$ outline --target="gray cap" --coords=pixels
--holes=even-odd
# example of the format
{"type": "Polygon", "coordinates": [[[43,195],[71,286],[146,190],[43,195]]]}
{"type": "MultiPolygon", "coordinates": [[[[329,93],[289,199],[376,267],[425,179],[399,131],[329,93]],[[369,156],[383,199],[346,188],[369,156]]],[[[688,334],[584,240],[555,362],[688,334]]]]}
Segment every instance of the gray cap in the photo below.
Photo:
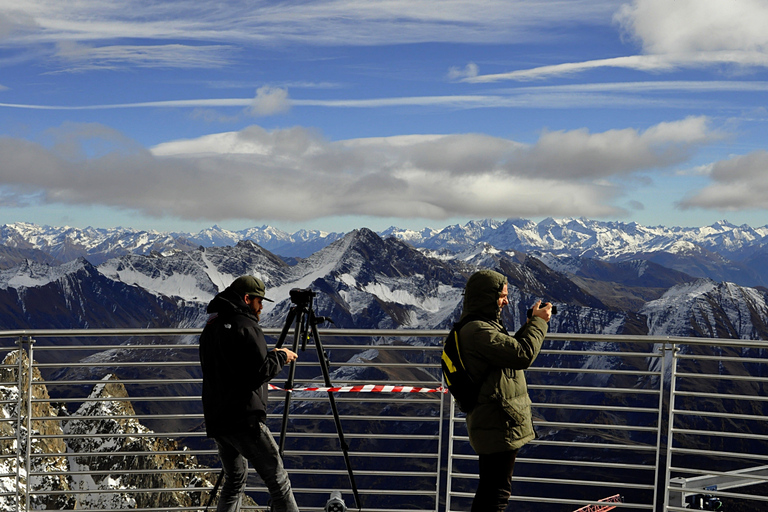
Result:
{"type": "Polygon", "coordinates": [[[249,295],[259,297],[267,301],[274,302],[273,300],[265,297],[265,284],[258,278],[249,275],[245,275],[237,278],[229,287],[236,292],[241,297],[246,294],[249,295]]]}

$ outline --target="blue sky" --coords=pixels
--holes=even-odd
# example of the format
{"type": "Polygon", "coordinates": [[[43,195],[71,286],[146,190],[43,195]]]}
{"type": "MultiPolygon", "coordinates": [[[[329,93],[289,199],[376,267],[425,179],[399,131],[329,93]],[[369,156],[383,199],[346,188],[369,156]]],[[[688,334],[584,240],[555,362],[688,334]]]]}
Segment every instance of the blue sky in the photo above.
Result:
{"type": "Polygon", "coordinates": [[[58,226],[124,227],[194,232],[215,224],[232,230],[267,224],[292,232],[300,228],[345,231],[359,227],[439,227],[472,219],[521,217],[530,219],[576,217],[671,226],[704,226],[722,219],[755,227],[768,224],[768,110],[768,4],[762,0],[465,0],[384,0],[222,1],[209,5],[198,1],[0,0],[0,224],[22,221],[58,226]]]}

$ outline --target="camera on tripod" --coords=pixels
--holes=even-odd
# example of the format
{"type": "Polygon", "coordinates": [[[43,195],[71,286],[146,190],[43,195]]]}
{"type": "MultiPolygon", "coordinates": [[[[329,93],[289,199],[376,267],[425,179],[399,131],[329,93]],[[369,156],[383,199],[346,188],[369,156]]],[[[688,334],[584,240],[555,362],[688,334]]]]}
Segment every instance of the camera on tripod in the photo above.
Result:
{"type": "Polygon", "coordinates": [[[316,297],[316,292],[308,288],[303,289],[295,288],[289,291],[290,298],[293,303],[299,305],[308,304],[312,298],[316,297]]]}

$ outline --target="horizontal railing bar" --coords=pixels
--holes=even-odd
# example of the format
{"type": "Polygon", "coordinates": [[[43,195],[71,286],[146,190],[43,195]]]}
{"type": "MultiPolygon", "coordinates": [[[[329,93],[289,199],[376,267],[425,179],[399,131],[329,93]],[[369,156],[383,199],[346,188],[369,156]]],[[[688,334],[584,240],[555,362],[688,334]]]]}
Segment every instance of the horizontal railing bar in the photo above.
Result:
{"type": "MultiPolygon", "coordinates": [[[[102,495],[109,494],[123,494],[128,490],[132,493],[155,493],[160,494],[174,492],[181,492],[196,493],[205,492],[203,488],[195,487],[175,487],[153,488],[138,488],[134,487],[129,489],[113,488],[93,488],[85,490],[71,489],[56,489],[58,490],[49,489],[42,491],[38,491],[30,490],[28,495],[33,496],[51,495],[60,496],[90,494],[98,494],[102,495]]],[[[198,507],[201,509],[205,507],[198,507]]]]}
{"type": "MultiPolygon", "coordinates": [[[[610,503],[595,501],[576,500],[561,498],[549,498],[537,496],[521,495],[517,495],[513,494],[509,499],[512,501],[522,501],[530,503],[566,504],[571,506],[606,505],[624,508],[642,509],[654,510],[652,505],[628,503],[610,503]]],[[[453,496],[469,498],[472,498],[475,494],[463,492],[452,493],[453,496]]]]}
{"type": "Polygon", "coordinates": [[[656,445],[632,445],[624,444],[602,443],[567,442],[541,440],[536,439],[529,442],[535,444],[557,446],[586,447],[606,449],[606,448],[639,451],[656,451],[656,445]]]}
{"type": "Polygon", "coordinates": [[[761,421],[765,421],[766,417],[762,415],[746,415],[729,413],[725,413],[702,411],[679,410],[677,409],[673,411],[674,415],[688,416],[693,415],[702,416],[723,418],[761,421]]]}
{"type": "MultiPolygon", "coordinates": [[[[29,476],[58,476],[79,475],[137,475],[146,474],[147,470],[112,469],[110,470],[53,471],[30,471],[29,476]]],[[[355,469],[353,474],[361,476],[415,477],[434,477],[439,471],[388,471],[355,469]]],[[[159,469],[152,469],[155,474],[194,474],[209,473],[215,476],[222,470],[217,468],[173,469],[159,469]]],[[[312,469],[288,468],[290,475],[348,475],[347,470],[312,469]]],[[[256,474],[254,470],[249,468],[249,473],[256,474]]],[[[90,491],[79,490],[80,493],[86,493],[90,491]]],[[[16,474],[0,475],[1,476],[14,476],[16,474]]],[[[195,489],[205,489],[203,486],[195,489]]]]}
{"type": "MultiPolygon", "coordinates": [[[[121,361],[105,361],[103,362],[82,362],[67,364],[66,368],[98,368],[102,367],[106,368],[157,367],[200,367],[199,361],[185,361],[163,362],[161,365],[156,362],[144,361],[139,362],[121,361]]],[[[395,368],[410,367],[414,367],[413,363],[375,362],[338,362],[330,361],[330,367],[391,367],[395,368]]],[[[60,363],[37,363],[32,367],[40,369],[65,368],[60,363]]],[[[316,366],[318,363],[314,361],[296,361],[296,367],[307,367],[316,366]]],[[[419,366],[422,368],[440,368],[440,363],[424,363],[419,366]]]]}
{"type": "Polygon", "coordinates": [[[756,364],[768,364],[768,359],[764,358],[752,358],[736,356],[713,356],[689,354],[678,354],[676,357],[681,360],[714,361],[718,362],[718,363],[726,361],[731,362],[749,363],[756,364]]]}
{"type": "MultiPolygon", "coordinates": [[[[66,398],[33,398],[31,403],[51,403],[114,402],[171,401],[201,401],[201,396],[182,396],[147,396],[125,397],[86,397],[66,398]]],[[[367,402],[376,404],[376,401],[401,402],[409,405],[417,403],[432,404],[439,401],[439,396],[430,397],[425,393],[374,393],[380,396],[367,402]],[[421,398],[426,395],[426,398],[421,398]]],[[[295,401],[308,402],[312,401],[323,402],[329,401],[326,393],[320,396],[309,396],[301,392],[294,391],[293,396],[295,401]]],[[[341,394],[335,393],[335,402],[340,403],[346,402],[355,403],[361,401],[357,398],[343,395],[354,395],[358,393],[347,393],[341,394]]],[[[12,417],[0,421],[14,421],[12,417]]],[[[305,392],[309,393],[324,393],[326,392],[305,392]]],[[[272,393],[279,394],[276,390],[272,393]]],[[[18,403],[14,400],[13,404],[18,403]]],[[[436,395],[438,393],[430,393],[436,395]]]]}
{"type": "MultiPolygon", "coordinates": [[[[435,459],[439,458],[439,454],[431,453],[413,453],[391,452],[363,452],[349,451],[349,457],[372,457],[395,458],[405,458],[412,457],[422,459],[435,459]]],[[[344,454],[340,451],[327,451],[305,450],[300,451],[290,450],[283,452],[287,455],[299,455],[301,454],[317,456],[340,456],[344,454]]]]}
{"type": "MultiPolygon", "coordinates": [[[[133,475],[148,474],[146,469],[135,470],[121,469],[113,469],[109,470],[90,470],[68,471],[30,471],[29,476],[56,476],[79,475],[133,475]]],[[[209,473],[215,475],[220,472],[220,468],[168,469],[157,468],[152,470],[152,474],[190,474],[209,473]]],[[[87,490],[80,490],[79,493],[87,493],[87,490]]],[[[79,454],[70,454],[68,456],[76,456],[79,454]]]]}
{"type": "MultiPolygon", "coordinates": [[[[435,496],[437,495],[436,491],[432,490],[415,489],[409,490],[388,490],[364,488],[359,489],[360,495],[368,495],[372,496],[383,495],[412,496],[435,496]]],[[[325,488],[293,488],[294,494],[316,494],[321,493],[327,495],[329,490],[325,488]]]]}
{"type": "MultiPolygon", "coordinates": [[[[639,451],[655,451],[657,447],[649,445],[633,445],[606,443],[569,442],[559,441],[550,441],[535,439],[528,442],[531,444],[558,446],[562,446],[576,448],[582,448],[586,447],[604,449],[615,449],[639,451]]],[[[454,436],[453,441],[469,441],[468,437],[462,436],[454,436]]],[[[476,455],[465,456],[467,455],[454,454],[454,458],[476,458],[476,455]]]]}
{"type": "MultiPolygon", "coordinates": [[[[131,512],[205,512],[205,506],[201,505],[196,507],[192,506],[181,506],[173,508],[164,507],[162,508],[151,507],[139,508],[130,508],[131,512]]],[[[434,509],[378,509],[366,507],[364,512],[434,512],[434,509]]],[[[98,511],[99,512],[125,512],[126,509],[113,509],[101,508],[97,509],[79,508],[78,510],[84,512],[98,511]]],[[[240,511],[250,510],[259,511],[265,510],[263,506],[249,506],[241,504],[240,511]]],[[[319,507],[302,507],[302,511],[311,512],[323,512],[325,508],[319,507]]],[[[251,491],[250,489],[246,488],[246,491],[251,491]]],[[[348,495],[352,491],[347,491],[348,495]]],[[[14,495],[12,492],[10,495],[14,495]]]]}
{"type": "Polygon", "coordinates": [[[31,419],[37,421],[56,421],[63,422],[87,420],[102,420],[107,419],[118,420],[139,419],[137,420],[148,419],[180,419],[184,420],[191,419],[203,419],[203,413],[195,414],[187,414],[179,413],[177,414],[146,414],[124,415],[113,415],[106,417],[103,415],[96,415],[82,416],[78,415],[60,416],[32,416],[31,419]]]}
{"type": "MultiPolygon", "coordinates": [[[[348,438],[371,439],[379,439],[404,440],[402,434],[381,434],[359,433],[351,433],[345,432],[343,437],[348,438]]],[[[300,432],[291,432],[289,429],[286,433],[286,438],[307,438],[311,439],[318,438],[338,438],[338,433],[322,433],[300,432]]],[[[439,440],[439,434],[408,434],[407,440],[415,440],[432,441],[439,440]]]]}
{"type": "Polygon", "coordinates": [[[655,467],[646,465],[636,464],[613,463],[600,461],[577,461],[564,459],[562,460],[540,459],[534,459],[522,457],[518,457],[515,462],[516,466],[518,463],[523,464],[529,463],[536,464],[560,464],[578,467],[596,467],[605,468],[626,469],[637,470],[654,471],[655,467]]]}
{"type": "Polygon", "coordinates": [[[99,452],[56,453],[48,453],[44,452],[31,454],[33,457],[38,458],[50,457],[54,458],[59,457],[68,457],[72,456],[81,457],[126,457],[149,456],[155,456],[161,453],[164,455],[217,455],[218,451],[216,449],[208,450],[198,449],[200,450],[193,450],[169,450],[160,452],[154,451],[129,451],[99,452]]]}
{"type": "Polygon", "coordinates": [[[63,380],[61,381],[50,381],[46,380],[34,381],[31,385],[36,386],[93,386],[101,384],[116,384],[131,385],[135,384],[142,385],[150,385],[162,383],[167,384],[198,384],[202,383],[202,379],[167,379],[163,380],[153,379],[125,379],[113,380],[91,379],[90,380],[70,381],[63,380]]]}
{"type": "MultiPolygon", "coordinates": [[[[362,415],[351,416],[347,415],[344,415],[339,417],[344,421],[410,421],[433,422],[440,422],[442,418],[436,417],[417,417],[395,416],[384,416],[362,415]]],[[[296,419],[305,419],[330,420],[334,419],[332,415],[306,414],[299,415],[293,414],[289,417],[296,419]]]]}
{"type": "Polygon", "coordinates": [[[760,455],[752,453],[748,454],[736,454],[732,452],[726,452],[709,450],[705,450],[682,448],[671,446],[670,450],[672,453],[700,455],[705,454],[710,458],[719,457],[740,460],[768,460],[768,455],[760,455]]]}
{"type": "MultiPolygon", "coordinates": [[[[768,481],[768,476],[755,474],[721,471],[717,471],[670,466],[670,471],[675,471],[693,474],[711,476],[724,476],[732,479],[756,480],[768,481]]],[[[696,488],[679,488],[675,487],[675,489],[681,489],[690,493],[696,490],[696,488]]]]}
{"type": "MultiPolygon", "coordinates": [[[[127,329],[103,328],[101,329],[24,329],[0,331],[0,338],[15,338],[78,337],[82,338],[95,337],[133,336],[137,337],[158,336],[180,336],[199,335],[203,328],[137,328],[127,329]]],[[[722,338],[694,338],[671,336],[645,336],[600,334],[599,337],[587,334],[548,333],[547,339],[553,341],[605,342],[645,344],[665,344],[751,347],[764,349],[764,342],[757,340],[734,340],[722,338]]],[[[318,329],[318,334],[321,338],[325,336],[354,337],[368,337],[383,338],[387,337],[416,338],[445,337],[448,333],[448,329],[346,329],[335,328],[331,329],[318,329]]],[[[267,336],[279,336],[283,329],[266,327],[262,329],[267,336]]]]}
{"type": "Polygon", "coordinates": [[[111,368],[124,367],[128,368],[131,367],[185,367],[189,366],[200,367],[199,361],[165,361],[161,363],[146,361],[105,361],[103,362],[74,362],[63,366],[59,363],[34,363],[33,368],[39,369],[62,368],[84,368],[107,367],[111,368]]]}
{"type": "Polygon", "coordinates": [[[125,397],[86,397],[72,398],[32,398],[32,403],[57,403],[106,402],[132,402],[155,401],[192,401],[201,402],[201,396],[147,396],[125,397]]]}
{"type": "Polygon", "coordinates": [[[731,380],[738,381],[761,382],[768,382],[768,377],[740,376],[742,375],[724,375],[700,373],[692,373],[678,372],[675,377],[680,378],[704,379],[719,380],[731,380]]]}
{"type": "Polygon", "coordinates": [[[162,335],[175,336],[198,335],[202,332],[202,328],[131,328],[127,329],[123,328],[104,328],[102,329],[24,329],[0,331],[0,338],[7,338],[12,337],[16,338],[23,337],[41,338],[48,337],[73,337],[84,338],[90,337],[141,336],[153,336],[162,335]]]}
{"type": "Polygon", "coordinates": [[[645,427],[629,425],[606,424],[596,423],[579,423],[561,422],[539,421],[533,421],[534,426],[546,427],[565,428],[592,429],[597,429],[601,430],[605,429],[620,430],[643,432],[656,432],[658,427],[645,427]]]}
{"type": "MultiPolygon", "coordinates": [[[[540,352],[540,354],[554,355],[566,355],[575,357],[586,356],[609,356],[614,357],[619,356],[622,358],[627,357],[650,358],[660,358],[664,356],[664,354],[659,352],[635,352],[613,351],[601,351],[557,349],[547,349],[543,348],[540,352]]],[[[546,338],[549,339],[549,334],[546,338]]]]}
{"type": "MultiPolygon", "coordinates": [[[[66,351],[93,351],[102,352],[114,350],[128,351],[161,350],[190,351],[196,355],[199,349],[199,345],[186,343],[178,344],[124,344],[73,345],[35,345],[35,352],[66,351]]],[[[442,352],[442,345],[397,345],[383,344],[379,345],[361,344],[331,344],[323,343],[323,348],[327,350],[346,350],[373,349],[382,351],[429,352],[442,352]]],[[[17,366],[5,366],[5,368],[14,368],[17,366]]]]}
{"type": "Polygon", "coordinates": [[[644,408],[625,406],[608,406],[600,405],[578,404],[561,404],[553,403],[533,402],[531,407],[538,408],[571,409],[580,410],[592,410],[637,413],[649,413],[658,414],[658,408],[644,408]]]}
{"type": "MultiPolygon", "coordinates": [[[[173,508],[166,507],[160,508],[153,507],[137,508],[128,509],[132,512],[205,512],[205,506],[201,505],[196,507],[192,506],[181,506],[173,508]]],[[[126,509],[90,508],[78,508],[78,512],[125,512],[126,509]]],[[[255,507],[251,510],[259,510],[264,507],[257,508],[255,507]]],[[[245,510],[247,507],[241,507],[241,510],[245,510]]]]}
{"type": "MultiPolygon", "coordinates": [[[[203,379],[124,379],[107,381],[100,379],[91,379],[87,380],[65,381],[55,381],[41,380],[32,382],[33,386],[94,386],[99,384],[112,383],[144,385],[161,384],[201,384],[203,379]]],[[[436,387],[442,383],[438,381],[401,381],[395,384],[391,382],[381,383],[379,385],[399,385],[403,386],[436,387]]],[[[334,386],[366,384],[372,384],[364,381],[353,381],[335,381],[334,386]]],[[[313,387],[324,387],[324,384],[308,381],[305,385],[313,387]]],[[[297,383],[295,387],[303,387],[303,383],[301,386],[297,383]]]]}
{"type": "Polygon", "coordinates": [[[676,391],[676,396],[683,396],[699,398],[711,398],[735,400],[756,401],[768,401],[768,396],[746,395],[730,395],[718,393],[707,393],[691,391],[676,391]]]}
{"type": "Polygon", "coordinates": [[[65,434],[38,434],[30,437],[34,439],[104,439],[130,437],[145,438],[193,437],[204,437],[206,432],[116,432],[114,433],[65,434]]]}
{"type": "Polygon", "coordinates": [[[659,375],[659,373],[654,371],[626,370],[598,369],[590,369],[574,367],[570,368],[556,367],[558,368],[546,367],[532,367],[526,368],[526,372],[563,373],[572,373],[606,375],[635,376],[650,376],[659,375]]]}
{"type": "Polygon", "coordinates": [[[672,431],[673,434],[683,434],[716,437],[733,437],[768,441],[768,435],[751,434],[740,431],[736,432],[712,431],[696,430],[673,428],[672,431]]]}
{"type": "MultiPolygon", "coordinates": [[[[107,417],[95,415],[91,416],[60,416],[32,417],[33,420],[50,421],[59,421],[63,422],[85,420],[94,420],[113,419],[117,420],[132,419],[174,418],[185,419],[203,419],[203,414],[159,414],[155,415],[116,415],[107,417]]],[[[411,416],[376,416],[346,415],[340,414],[339,419],[352,421],[357,420],[402,421],[439,422],[441,418],[433,417],[411,416]]],[[[334,415],[307,414],[293,413],[289,415],[289,419],[303,419],[334,420],[334,415]]],[[[277,418],[282,417],[277,415],[271,415],[267,418],[277,418]]],[[[14,436],[8,439],[15,439],[14,436]]]]}
{"type": "Polygon", "coordinates": [[[568,391],[591,392],[595,392],[617,394],[648,394],[659,395],[661,392],[657,389],[645,389],[623,388],[610,388],[598,387],[578,386],[556,385],[529,384],[528,389],[553,390],[568,391]]]}
{"type": "MultiPolygon", "coordinates": [[[[719,491],[715,489],[707,489],[706,491],[702,491],[709,495],[728,498],[739,499],[744,499],[754,501],[761,501],[768,502],[768,496],[754,495],[719,491]]],[[[668,487],[667,490],[669,491],[680,492],[681,488],[675,487],[668,487]]],[[[691,492],[686,493],[691,495],[691,492]]],[[[697,493],[703,493],[701,491],[697,493]]]]}
{"type": "Polygon", "coordinates": [[[567,479],[548,478],[536,477],[515,477],[513,474],[513,481],[521,482],[544,483],[587,486],[608,487],[616,487],[647,490],[652,490],[655,486],[647,484],[637,484],[625,482],[596,481],[590,480],[591,481],[567,479]]]}

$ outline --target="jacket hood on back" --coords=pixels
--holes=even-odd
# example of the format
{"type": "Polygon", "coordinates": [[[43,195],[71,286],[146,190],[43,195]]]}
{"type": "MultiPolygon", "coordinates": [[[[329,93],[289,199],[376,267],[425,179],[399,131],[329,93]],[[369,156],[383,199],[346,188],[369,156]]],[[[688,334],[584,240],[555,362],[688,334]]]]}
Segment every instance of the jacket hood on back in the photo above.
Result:
{"type": "Polygon", "coordinates": [[[215,296],[211,301],[207,307],[207,313],[212,314],[216,313],[221,314],[229,314],[237,312],[244,313],[250,312],[242,296],[241,298],[235,291],[230,288],[229,287],[215,296]]]}
{"type": "Polygon", "coordinates": [[[497,272],[490,270],[481,270],[471,275],[466,285],[463,304],[462,317],[469,315],[477,315],[491,321],[498,321],[501,315],[501,311],[498,305],[499,295],[507,281],[505,276],[497,272]]]}

